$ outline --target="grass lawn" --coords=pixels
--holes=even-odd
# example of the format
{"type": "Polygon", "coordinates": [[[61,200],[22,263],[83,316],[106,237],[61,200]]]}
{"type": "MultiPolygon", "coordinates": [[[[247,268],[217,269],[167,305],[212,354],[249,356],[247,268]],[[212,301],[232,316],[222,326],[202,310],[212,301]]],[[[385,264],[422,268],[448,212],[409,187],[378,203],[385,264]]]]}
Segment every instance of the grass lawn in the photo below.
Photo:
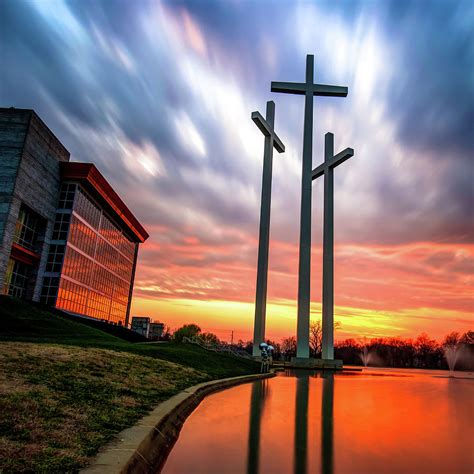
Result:
{"type": "Polygon", "coordinates": [[[257,372],[259,368],[256,363],[221,354],[208,352],[196,346],[185,344],[132,344],[77,322],[65,319],[25,302],[0,296],[0,472],[75,472],[87,464],[98,449],[123,429],[131,425],[158,404],[186,387],[208,380],[257,372]]]}

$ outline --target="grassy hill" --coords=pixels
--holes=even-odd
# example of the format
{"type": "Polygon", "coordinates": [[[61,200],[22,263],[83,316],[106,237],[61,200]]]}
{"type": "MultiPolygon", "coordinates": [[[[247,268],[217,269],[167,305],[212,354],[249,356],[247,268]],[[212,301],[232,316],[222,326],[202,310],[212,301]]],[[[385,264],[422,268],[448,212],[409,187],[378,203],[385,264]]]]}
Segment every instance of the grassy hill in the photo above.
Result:
{"type": "Polygon", "coordinates": [[[26,302],[0,296],[0,472],[74,472],[86,465],[98,449],[124,428],[131,425],[160,402],[189,386],[208,380],[257,372],[259,368],[256,363],[226,355],[212,353],[193,345],[168,343],[162,344],[130,343],[75,321],[70,320],[26,302]]]}
{"type": "Polygon", "coordinates": [[[0,341],[14,341],[31,342],[43,344],[59,344],[73,346],[101,348],[127,352],[174,362],[206,372],[211,378],[220,378],[257,372],[260,368],[255,362],[223,354],[219,354],[207,351],[197,346],[188,344],[161,343],[157,344],[143,343],[130,343],[99,330],[81,323],[79,319],[72,321],[22,300],[0,296],[0,341]]]}

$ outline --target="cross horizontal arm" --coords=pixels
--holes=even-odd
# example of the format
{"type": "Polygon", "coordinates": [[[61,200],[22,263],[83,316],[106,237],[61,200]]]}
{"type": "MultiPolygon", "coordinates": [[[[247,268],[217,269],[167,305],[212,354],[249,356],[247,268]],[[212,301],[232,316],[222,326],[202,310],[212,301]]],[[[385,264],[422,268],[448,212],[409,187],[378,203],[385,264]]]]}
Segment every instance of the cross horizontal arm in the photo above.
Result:
{"type": "Polygon", "coordinates": [[[271,136],[274,142],[273,144],[275,148],[279,153],[283,153],[285,150],[285,146],[275,132],[269,125],[262,115],[257,111],[251,113],[251,117],[254,122],[260,130],[265,136],[271,136]]]}
{"type": "Polygon", "coordinates": [[[348,159],[354,155],[354,150],[351,148],[346,148],[346,149],[334,156],[328,161],[326,161],[317,167],[312,171],[312,180],[316,179],[324,174],[325,170],[329,168],[333,168],[341,164],[348,159]]]}
{"type": "Polygon", "coordinates": [[[346,97],[348,94],[348,89],[347,87],[327,85],[321,84],[313,84],[313,94],[317,96],[325,96],[346,97]]]}
{"type": "Polygon", "coordinates": [[[314,96],[323,96],[346,97],[348,94],[348,88],[346,87],[318,84],[295,83],[291,82],[271,82],[271,92],[287,93],[303,95],[309,90],[312,91],[314,96]]]}
{"type": "Polygon", "coordinates": [[[287,93],[304,95],[307,89],[307,85],[304,83],[282,82],[271,82],[271,92],[287,93]]]}

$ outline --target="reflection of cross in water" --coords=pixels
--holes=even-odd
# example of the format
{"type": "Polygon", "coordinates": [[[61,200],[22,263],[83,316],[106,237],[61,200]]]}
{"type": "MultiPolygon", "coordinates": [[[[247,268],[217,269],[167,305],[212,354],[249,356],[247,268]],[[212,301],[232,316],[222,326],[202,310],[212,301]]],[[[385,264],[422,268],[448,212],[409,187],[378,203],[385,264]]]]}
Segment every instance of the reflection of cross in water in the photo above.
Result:
{"type": "MultiPolygon", "coordinates": [[[[305,474],[308,470],[308,414],[310,382],[310,372],[302,373],[296,375],[296,396],[295,419],[294,458],[294,470],[295,474],[305,474]]],[[[321,470],[323,474],[333,474],[333,410],[334,388],[334,374],[330,372],[325,372],[319,376],[322,378],[321,417],[321,470]]],[[[319,377],[314,376],[315,380],[313,386],[320,388],[319,377]]]]}
{"type": "Polygon", "coordinates": [[[264,158],[262,183],[259,241],[257,273],[256,300],[253,345],[253,356],[260,355],[259,343],[264,342],[265,334],[266,304],[268,265],[269,242],[270,220],[271,196],[272,172],[273,147],[280,153],[285,151],[284,145],[274,131],[275,105],[273,101],[268,101],[266,111],[266,119],[263,118],[259,112],[253,112],[251,116],[253,121],[265,136],[264,158]]]}
{"type": "Polygon", "coordinates": [[[334,449],[333,444],[333,410],[334,388],[334,373],[325,373],[322,375],[323,379],[322,395],[321,418],[321,458],[322,474],[333,474],[333,453],[334,449]]]}
{"type": "Polygon", "coordinates": [[[247,474],[255,474],[259,472],[260,437],[264,402],[267,394],[267,380],[259,380],[252,384],[250,407],[250,415],[249,426],[248,445],[247,474]]]}
{"type": "Polygon", "coordinates": [[[306,68],[306,79],[305,83],[272,82],[271,91],[276,92],[305,95],[304,128],[302,168],[302,181],[300,231],[299,275],[298,290],[297,348],[297,358],[309,358],[309,335],[310,313],[310,273],[311,251],[311,230],[312,160],[313,116],[313,96],[326,96],[343,97],[347,96],[348,91],[347,87],[343,87],[318,84],[314,84],[314,55],[307,55],[306,68]]]}
{"type": "Polygon", "coordinates": [[[296,396],[295,419],[294,450],[294,472],[297,474],[303,474],[307,472],[307,451],[308,429],[308,410],[309,388],[309,374],[305,373],[296,376],[296,396]]]}
{"type": "Polygon", "coordinates": [[[326,133],[325,138],[325,161],[312,171],[312,180],[316,179],[324,174],[324,212],[323,235],[323,281],[322,304],[322,359],[334,359],[334,168],[350,158],[355,154],[353,148],[347,148],[334,156],[334,135],[331,133],[326,133]]]}

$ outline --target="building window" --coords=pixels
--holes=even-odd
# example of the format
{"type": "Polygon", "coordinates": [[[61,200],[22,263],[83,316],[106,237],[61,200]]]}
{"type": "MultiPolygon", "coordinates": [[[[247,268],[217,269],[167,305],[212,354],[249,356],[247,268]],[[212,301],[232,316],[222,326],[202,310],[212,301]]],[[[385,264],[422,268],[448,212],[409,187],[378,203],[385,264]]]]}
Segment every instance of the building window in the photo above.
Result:
{"type": "Polygon", "coordinates": [[[21,298],[25,298],[28,285],[30,272],[30,267],[20,262],[10,259],[7,267],[6,284],[6,294],[14,297],[21,298]]]}
{"type": "Polygon", "coordinates": [[[56,299],[58,291],[59,283],[59,277],[45,277],[43,280],[42,293],[41,291],[40,301],[41,303],[52,306],[56,303],[56,299]]]}
{"type": "Polygon", "coordinates": [[[121,325],[125,323],[127,309],[127,305],[118,303],[117,302],[112,300],[110,312],[110,316],[109,320],[112,322],[117,323],[121,325]]]}
{"type": "Polygon", "coordinates": [[[56,307],[75,313],[86,315],[86,304],[88,297],[89,290],[85,287],[72,282],[61,277],[56,303],[56,307]]]}
{"type": "Polygon", "coordinates": [[[38,237],[39,239],[40,234],[44,227],[44,220],[26,206],[22,205],[20,209],[16,225],[14,237],[14,242],[23,247],[30,250],[37,251],[38,237]]]}
{"type": "Polygon", "coordinates": [[[68,238],[68,242],[73,245],[85,253],[93,258],[95,254],[96,245],[97,237],[97,233],[86,224],[74,215],[72,217],[69,239],[68,238]]]}
{"type": "Polygon", "coordinates": [[[108,320],[110,311],[110,299],[105,296],[98,293],[94,291],[90,291],[88,303],[88,309],[87,314],[98,319],[108,320]]]}
{"type": "Polygon", "coordinates": [[[58,206],[59,209],[72,209],[74,203],[74,199],[77,185],[73,183],[63,183],[60,190],[60,196],[58,206]]]}
{"type": "Polygon", "coordinates": [[[57,212],[53,230],[52,240],[57,240],[66,241],[67,239],[70,221],[71,213],[63,213],[57,212]]]}
{"type": "Polygon", "coordinates": [[[59,245],[54,244],[50,245],[47,263],[46,268],[46,272],[56,273],[60,273],[63,261],[65,250],[65,245],[59,245]]]}
{"type": "Polygon", "coordinates": [[[80,187],[79,189],[74,207],[74,211],[90,224],[94,229],[98,229],[100,224],[101,218],[101,210],[86,194],[80,187]]]}
{"type": "Polygon", "coordinates": [[[94,277],[94,273],[92,271],[92,260],[79,252],[68,246],[67,249],[62,271],[62,275],[66,276],[70,278],[86,285],[90,285],[90,280],[94,277]]]}

